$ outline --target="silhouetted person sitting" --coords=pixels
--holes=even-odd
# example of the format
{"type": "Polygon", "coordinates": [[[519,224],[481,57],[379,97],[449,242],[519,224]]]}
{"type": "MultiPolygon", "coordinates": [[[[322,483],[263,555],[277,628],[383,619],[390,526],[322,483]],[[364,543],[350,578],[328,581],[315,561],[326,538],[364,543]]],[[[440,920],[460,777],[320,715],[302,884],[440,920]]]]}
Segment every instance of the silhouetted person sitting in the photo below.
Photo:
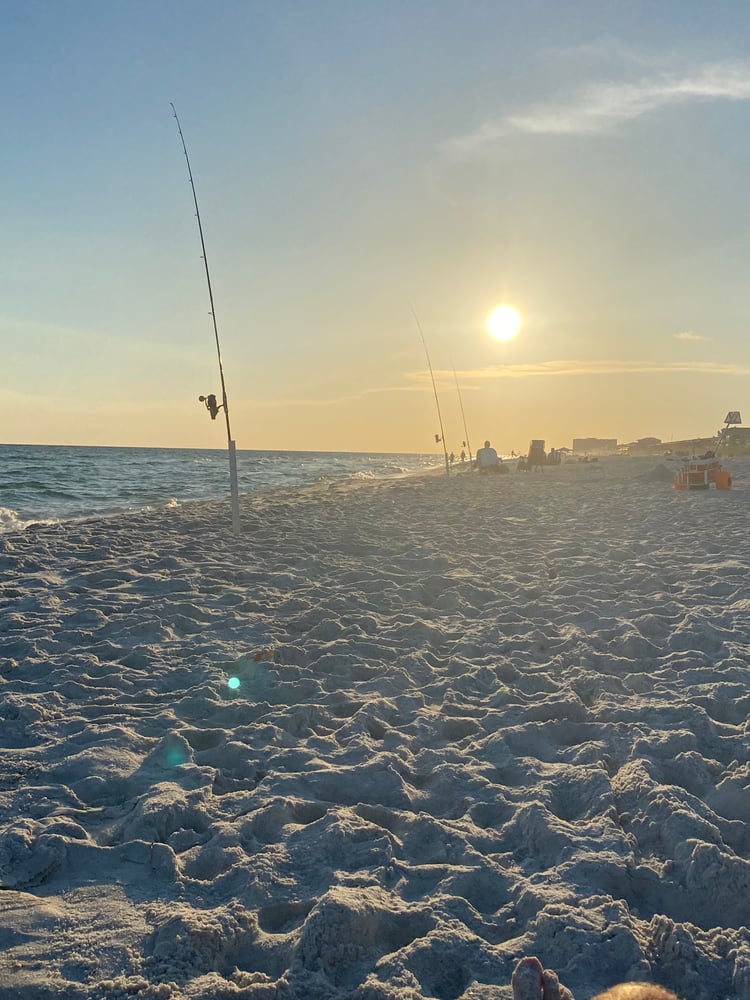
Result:
{"type": "Polygon", "coordinates": [[[499,460],[497,452],[490,444],[490,440],[485,440],[483,448],[478,449],[476,456],[478,471],[484,474],[495,474],[499,472],[499,460]]]}

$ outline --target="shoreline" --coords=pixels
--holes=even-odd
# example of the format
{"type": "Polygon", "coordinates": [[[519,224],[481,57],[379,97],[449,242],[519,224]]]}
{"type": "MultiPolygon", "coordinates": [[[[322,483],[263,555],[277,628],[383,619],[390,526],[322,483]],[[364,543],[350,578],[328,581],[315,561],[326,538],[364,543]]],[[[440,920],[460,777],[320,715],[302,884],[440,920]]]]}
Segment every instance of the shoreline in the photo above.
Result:
{"type": "MultiPolygon", "coordinates": [[[[293,497],[297,491],[359,488],[365,486],[427,477],[444,478],[448,481],[461,480],[474,474],[467,463],[463,469],[458,462],[446,476],[444,464],[439,462],[432,466],[382,474],[362,475],[354,473],[341,478],[303,484],[267,486],[251,492],[240,493],[240,505],[251,503],[254,497],[281,498],[293,497]]],[[[122,508],[56,517],[31,517],[4,528],[0,520],[0,537],[45,525],[49,526],[85,524],[90,521],[113,520],[151,514],[158,515],[193,506],[230,503],[228,483],[226,501],[222,497],[177,499],[173,497],[162,502],[146,504],[138,508],[122,508]]],[[[523,473],[533,478],[540,475],[550,477],[569,477],[580,471],[585,474],[628,464],[639,469],[639,475],[646,471],[661,471],[665,481],[669,478],[664,470],[670,470],[670,476],[682,460],[675,457],[627,456],[606,456],[595,459],[565,460],[559,465],[546,467],[543,472],[523,473]]],[[[750,458],[742,456],[721,460],[748,472],[744,478],[750,479],[750,458]]],[[[501,479],[525,478],[517,470],[518,458],[501,461],[509,473],[501,479]]],[[[736,482],[736,488],[743,488],[741,480],[736,482]]],[[[0,517],[4,511],[0,506],[0,517]]]]}
{"type": "MultiPolygon", "coordinates": [[[[79,520],[101,515],[119,516],[148,508],[159,508],[199,500],[220,499],[230,491],[226,453],[217,451],[128,449],[39,448],[31,458],[21,448],[0,448],[0,531],[19,529],[30,522],[79,520]]],[[[243,454],[238,470],[240,491],[245,495],[319,482],[397,476],[408,470],[432,464],[428,455],[373,454],[281,453],[255,451],[243,454]]]]}

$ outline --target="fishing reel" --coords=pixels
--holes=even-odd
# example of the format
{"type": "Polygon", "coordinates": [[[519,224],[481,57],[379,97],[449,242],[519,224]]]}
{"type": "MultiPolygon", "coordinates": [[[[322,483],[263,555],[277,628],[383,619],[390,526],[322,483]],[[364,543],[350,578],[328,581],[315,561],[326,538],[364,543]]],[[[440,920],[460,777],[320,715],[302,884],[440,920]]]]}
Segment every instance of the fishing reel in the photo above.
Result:
{"type": "Polygon", "coordinates": [[[199,401],[204,403],[210,415],[212,420],[215,420],[219,411],[224,406],[217,403],[216,395],[212,394],[198,396],[199,401]]]}

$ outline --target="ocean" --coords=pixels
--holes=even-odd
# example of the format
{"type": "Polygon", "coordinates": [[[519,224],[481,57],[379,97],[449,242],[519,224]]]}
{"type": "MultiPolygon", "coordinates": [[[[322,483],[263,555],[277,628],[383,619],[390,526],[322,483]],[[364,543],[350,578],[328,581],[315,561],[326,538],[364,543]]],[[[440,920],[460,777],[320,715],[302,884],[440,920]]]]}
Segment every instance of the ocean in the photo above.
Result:
{"type": "MultiPolygon", "coordinates": [[[[0,445],[0,533],[22,530],[31,523],[64,521],[97,516],[109,516],[192,501],[229,498],[229,470],[227,450],[215,449],[124,448],[29,445],[0,445]]],[[[243,450],[236,452],[240,495],[353,479],[396,477],[441,465],[441,456],[422,454],[396,454],[243,450]]]]}

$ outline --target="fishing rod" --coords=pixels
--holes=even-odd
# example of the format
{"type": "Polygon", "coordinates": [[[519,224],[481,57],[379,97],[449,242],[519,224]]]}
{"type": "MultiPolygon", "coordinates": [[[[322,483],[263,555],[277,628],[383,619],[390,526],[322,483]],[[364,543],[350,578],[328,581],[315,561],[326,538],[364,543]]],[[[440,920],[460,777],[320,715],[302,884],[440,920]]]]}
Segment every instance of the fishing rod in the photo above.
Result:
{"type": "Polygon", "coordinates": [[[187,166],[189,179],[192,191],[206,277],[214,335],[217,353],[222,399],[222,403],[218,405],[214,394],[199,397],[199,401],[205,403],[212,420],[215,420],[219,409],[223,409],[226,424],[229,458],[232,519],[232,529],[235,535],[240,535],[239,499],[235,441],[232,438],[228,403],[213,295],[204,237],[194,181],[184,137],[174,104],[170,102],[180,137],[187,166]]]}
{"type": "Polygon", "coordinates": [[[440,407],[433,370],[426,342],[420,321],[414,308],[410,302],[410,307],[418,328],[424,349],[432,382],[440,429],[440,440],[443,445],[445,459],[446,475],[450,475],[450,467],[440,407]]]}
{"type": "Polygon", "coordinates": [[[473,468],[472,455],[468,432],[464,410],[461,392],[454,365],[453,370],[459,401],[466,441],[465,442],[469,456],[469,466],[470,472],[473,472],[473,468]]]}

